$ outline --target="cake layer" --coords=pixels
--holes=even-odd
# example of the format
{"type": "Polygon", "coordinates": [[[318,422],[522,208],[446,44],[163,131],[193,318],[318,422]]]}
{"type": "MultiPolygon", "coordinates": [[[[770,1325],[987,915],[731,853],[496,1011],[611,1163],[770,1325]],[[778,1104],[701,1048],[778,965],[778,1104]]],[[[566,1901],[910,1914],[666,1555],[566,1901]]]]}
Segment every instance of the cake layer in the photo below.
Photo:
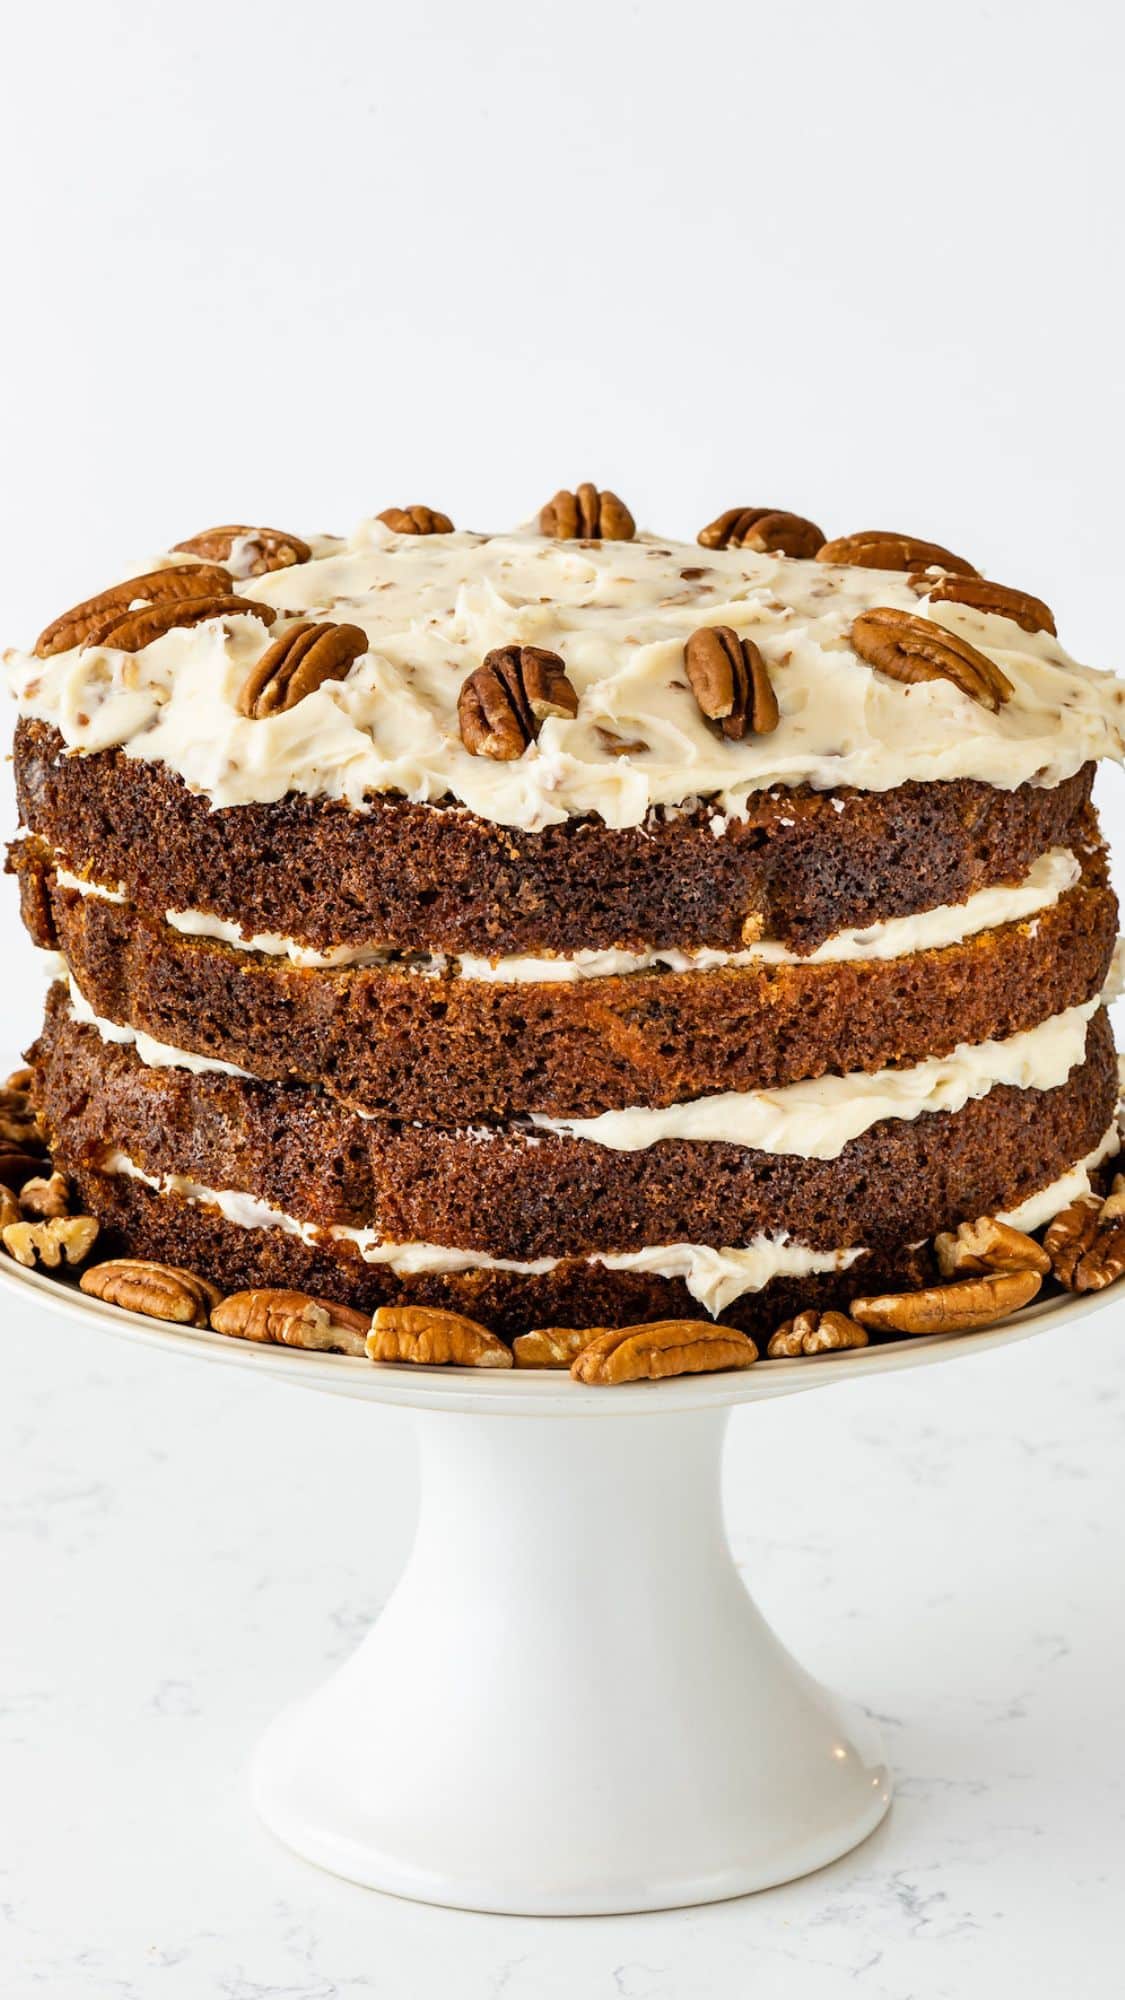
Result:
{"type": "Polygon", "coordinates": [[[184,934],[130,905],[63,887],[35,842],[15,849],[27,922],[38,945],[62,950],[93,1013],[187,1051],[222,1059],[267,1080],[323,1081],[338,1097],[371,1113],[452,1125],[539,1112],[565,1119],[638,1104],[665,1106],[714,1091],[767,1089],[828,1072],[871,1071],[1014,1033],[1090,999],[1104,983],[1116,934],[1117,911],[1099,849],[1088,855],[1085,879],[1033,918],[985,931],[943,949],[843,962],[744,965],[692,972],[661,971],[541,983],[430,975],[400,965],[313,969],[184,934]]]}
{"type": "MultiPolygon", "coordinates": [[[[198,1271],[229,1292],[255,1286],[293,1287],[371,1312],[387,1302],[446,1307],[469,1315],[509,1340],[532,1327],[620,1325],[665,1318],[701,1318],[701,1305],[682,1278],[641,1270],[615,1270],[596,1260],[565,1258],[546,1271],[524,1273],[489,1268],[401,1274],[389,1266],[365,1262],[355,1247],[341,1242],[312,1242],[281,1228],[241,1226],[210,1206],[157,1192],[136,1178],[80,1166],[71,1173],[82,1209],[98,1215],[103,1225],[98,1254],[148,1257],[198,1271]]],[[[755,1335],[766,1335],[799,1309],[842,1309],[862,1291],[926,1283],[935,1274],[928,1245],[920,1245],[888,1254],[862,1257],[845,1271],[773,1278],[762,1290],[743,1292],[716,1316],[755,1335]]]]}
{"type": "Polygon", "coordinates": [[[509,1128],[452,1132],[361,1117],[314,1087],[144,1065],[129,1045],[107,1045],[95,1028],[74,1021],[65,988],[53,988],[43,1034],[33,1054],[40,1097],[61,1165],[71,1170],[123,1151],[149,1175],[179,1174],[210,1187],[240,1189],[312,1224],[370,1227],[391,1243],[423,1241],[520,1260],[683,1243],[730,1245],[767,1233],[829,1251],[861,1244],[882,1252],[983,1213],[1011,1209],[1095,1149],[1112,1121],[1117,1095],[1116,1064],[1107,1016],[1050,1023],[1010,1073],[1055,1077],[1049,1088],[969,1080],[984,1092],[947,1111],[907,1110],[869,1125],[831,1157],[816,1158],[711,1141],[668,1139],[633,1152],[560,1134],[509,1128]]]}
{"type": "Polygon", "coordinates": [[[377,795],[360,812],[336,801],[290,794],[274,802],[216,810],[166,767],[115,751],[67,756],[61,735],[45,723],[24,719],[16,734],[16,774],[22,820],[76,874],[124,886],[131,904],[161,919],[168,908],[208,912],[253,932],[275,933],[322,951],[345,945],[478,954],[623,948],[738,949],[762,936],[807,953],[835,933],[962,900],[986,884],[1020,881],[1036,858],[1055,846],[1081,851],[1098,839],[1088,808],[1092,765],[1052,787],[1029,784],[1005,792],[975,781],[909,782],[880,793],[789,791],[750,794],[744,818],[717,818],[705,805],[626,828],[575,818],[531,832],[494,824],[462,808],[377,795]]]}

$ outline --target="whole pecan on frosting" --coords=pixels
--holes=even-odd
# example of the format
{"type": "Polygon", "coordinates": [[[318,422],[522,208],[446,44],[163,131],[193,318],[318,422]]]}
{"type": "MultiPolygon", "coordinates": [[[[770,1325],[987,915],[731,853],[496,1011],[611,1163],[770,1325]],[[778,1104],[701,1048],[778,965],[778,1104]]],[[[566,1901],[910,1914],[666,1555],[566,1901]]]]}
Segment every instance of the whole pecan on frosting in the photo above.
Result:
{"type": "Polygon", "coordinates": [[[234,560],[235,573],[241,578],[260,575],[306,562],[311,559],[311,548],[301,538],[288,532],[264,527],[244,525],[224,525],[211,528],[175,545],[174,552],[193,554],[203,558],[223,562],[234,560]]]}
{"type": "Polygon", "coordinates": [[[81,1291],[120,1308],[177,1324],[206,1328],[211,1310],[219,1303],[222,1295],[217,1286],[189,1270],[143,1259],[123,1258],[102,1262],[86,1272],[80,1280],[81,1291]]]}
{"type": "Polygon", "coordinates": [[[137,652],[175,628],[194,626],[222,616],[250,615],[269,627],[278,616],[275,608],[235,594],[197,597],[178,601],[162,602],[136,609],[113,613],[89,634],[85,643],[90,646],[101,645],[122,651],[137,652]]]}
{"type": "Polygon", "coordinates": [[[270,645],[248,674],[237,697],[238,712],[252,719],[265,719],[291,709],[329,679],[344,679],[357,658],[368,649],[367,633],[355,624],[298,620],[270,645]]]}
{"type": "Polygon", "coordinates": [[[446,515],[422,505],[412,505],[405,508],[389,507],[378,514],[377,519],[399,535],[428,536],[438,534],[448,534],[454,532],[452,520],[446,515]]]}
{"type": "Polygon", "coordinates": [[[492,650],[463,683],[458,697],[458,717],[462,741],[469,752],[502,761],[517,760],[539,735],[543,721],[552,716],[573,718],[577,713],[578,695],[566,676],[564,661],[557,655],[542,648],[515,644],[492,650]]]}
{"type": "Polygon", "coordinates": [[[741,547],[764,553],[780,553],[792,558],[812,558],[826,541],[823,532],[813,521],[786,510],[736,507],[726,511],[698,532],[697,541],[709,549],[741,547]]]}
{"type": "Polygon", "coordinates": [[[764,659],[752,640],[740,637],[728,626],[705,626],[690,635],[684,649],[684,662],[690,686],[702,713],[710,720],[720,724],[723,735],[732,740],[740,740],[750,733],[759,735],[772,732],[779,723],[779,708],[764,659]]]}
{"type": "Polygon", "coordinates": [[[91,635],[117,615],[123,615],[132,607],[229,594],[233,588],[233,579],[228,570],[213,564],[195,563],[175,566],[127,579],[74,606],[51,623],[36,640],[35,655],[43,659],[91,641],[91,635]]]}
{"type": "Polygon", "coordinates": [[[931,621],[890,608],[877,607],[858,615],[851,626],[851,646],[863,660],[881,672],[905,684],[947,678],[965,694],[995,714],[1013,693],[1012,684],[998,666],[965,640],[931,621]]]}
{"type": "Polygon", "coordinates": [[[917,595],[928,597],[933,602],[955,602],[988,614],[1008,618],[1027,632],[1047,631],[1053,636],[1057,636],[1054,615],[1043,601],[1027,593],[974,576],[921,571],[910,574],[909,583],[917,595]]]}
{"type": "Polygon", "coordinates": [[[660,1379],[675,1375],[745,1368],[759,1359],[757,1346],[745,1333],[715,1323],[671,1320],[597,1331],[571,1364],[571,1378],[591,1385],[610,1386],[645,1379],[660,1379]]]}
{"type": "Polygon", "coordinates": [[[887,531],[861,531],[826,542],[818,549],[816,559],[825,564],[908,571],[932,568],[973,576],[978,572],[966,560],[937,544],[918,538],[887,531]]]}
{"type": "Polygon", "coordinates": [[[599,491],[592,483],[584,482],[573,492],[561,488],[541,510],[538,521],[540,534],[557,539],[608,540],[622,541],[634,539],[637,526],[629,510],[616,494],[608,489],[599,491]]]}

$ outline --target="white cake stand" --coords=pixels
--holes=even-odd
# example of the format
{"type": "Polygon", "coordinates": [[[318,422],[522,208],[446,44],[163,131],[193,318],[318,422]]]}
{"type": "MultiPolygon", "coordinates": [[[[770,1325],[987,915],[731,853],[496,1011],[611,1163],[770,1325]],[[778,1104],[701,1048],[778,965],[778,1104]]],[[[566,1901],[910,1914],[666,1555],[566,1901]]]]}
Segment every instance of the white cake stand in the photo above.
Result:
{"type": "Polygon", "coordinates": [[[407,1569],[376,1624],[343,1669],[273,1722],[254,1761],[254,1797],[264,1822],[297,1853],[351,1880],[422,1901],[506,1914],[597,1914],[651,1910],[720,1900],[799,1876],[840,1856],[874,1829],[889,1805],[892,1785],[877,1731],[861,1713],[820,1687],[789,1656],[755,1607],[731,1558],[719,1501],[721,1452],[729,1407],[995,1348],[1075,1319],[1099,1305],[1103,1295],[1049,1301],[982,1335],[914,1340],[820,1359],[762,1362],[747,1371],[611,1389],[583,1388],[564,1374],[391,1367],[246,1343],[142,1319],[2,1259],[0,1281],[9,1294],[111,1332],[326,1391],[414,1409],[422,1459],[422,1515],[407,1569]]]}

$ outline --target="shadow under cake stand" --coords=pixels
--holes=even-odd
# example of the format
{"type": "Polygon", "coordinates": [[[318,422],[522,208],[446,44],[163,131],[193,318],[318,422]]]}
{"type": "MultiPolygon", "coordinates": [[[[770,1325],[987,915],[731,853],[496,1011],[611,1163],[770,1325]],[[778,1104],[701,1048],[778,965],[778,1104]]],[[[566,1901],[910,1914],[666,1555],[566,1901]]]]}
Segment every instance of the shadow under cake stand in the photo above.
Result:
{"type": "Polygon", "coordinates": [[[337,1394],[413,1409],[422,1469],[420,1526],[406,1568],[385,1608],[348,1663],[272,1723],[253,1763],[254,1802],[268,1827],[298,1854],[352,1881],[422,1901],[497,1913],[556,1915],[646,1911],[721,1900],[797,1877],[842,1855],[873,1830],[890,1804],[891,1780],[877,1731],[864,1715],[813,1681],[783,1647],[749,1596],[727,1545],[720,1495],[721,1451],[730,1407],[993,1349],[1091,1312],[1105,1295],[1053,1298],[982,1334],[910,1340],[822,1358],[768,1361],[743,1371],[610,1388],[582,1387],[563,1373],[390,1366],[254,1344],[141,1318],[3,1259],[0,1280],[9,1293],[114,1333],[337,1394]]]}

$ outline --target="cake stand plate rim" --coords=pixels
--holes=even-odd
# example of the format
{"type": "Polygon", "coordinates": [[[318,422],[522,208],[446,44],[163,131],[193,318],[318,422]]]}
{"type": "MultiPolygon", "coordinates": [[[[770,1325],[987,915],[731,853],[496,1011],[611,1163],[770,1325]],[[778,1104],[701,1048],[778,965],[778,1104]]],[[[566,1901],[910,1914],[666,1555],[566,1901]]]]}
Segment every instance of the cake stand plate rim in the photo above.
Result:
{"type": "Polygon", "coordinates": [[[0,1289],[89,1328],[97,1327],[138,1343],[259,1371],[272,1379],[339,1395],[413,1408],[488,1414],[559,1416],[665,1414],[738,1405],[992,1350],[1079,1320],[1112,1300],[1114,1289],[1050,1297],[981,1332],[911,1338],[829,1356],[763,1361],[746,1370],[620,1385],[611,1390],[579,1384],[562,1370],[498,1370],[371,1363],[362,1359],[262,1344],[143,1317],[82,1293],[74,1282],[32,1270],[0,1257],[0,1289]]]}

